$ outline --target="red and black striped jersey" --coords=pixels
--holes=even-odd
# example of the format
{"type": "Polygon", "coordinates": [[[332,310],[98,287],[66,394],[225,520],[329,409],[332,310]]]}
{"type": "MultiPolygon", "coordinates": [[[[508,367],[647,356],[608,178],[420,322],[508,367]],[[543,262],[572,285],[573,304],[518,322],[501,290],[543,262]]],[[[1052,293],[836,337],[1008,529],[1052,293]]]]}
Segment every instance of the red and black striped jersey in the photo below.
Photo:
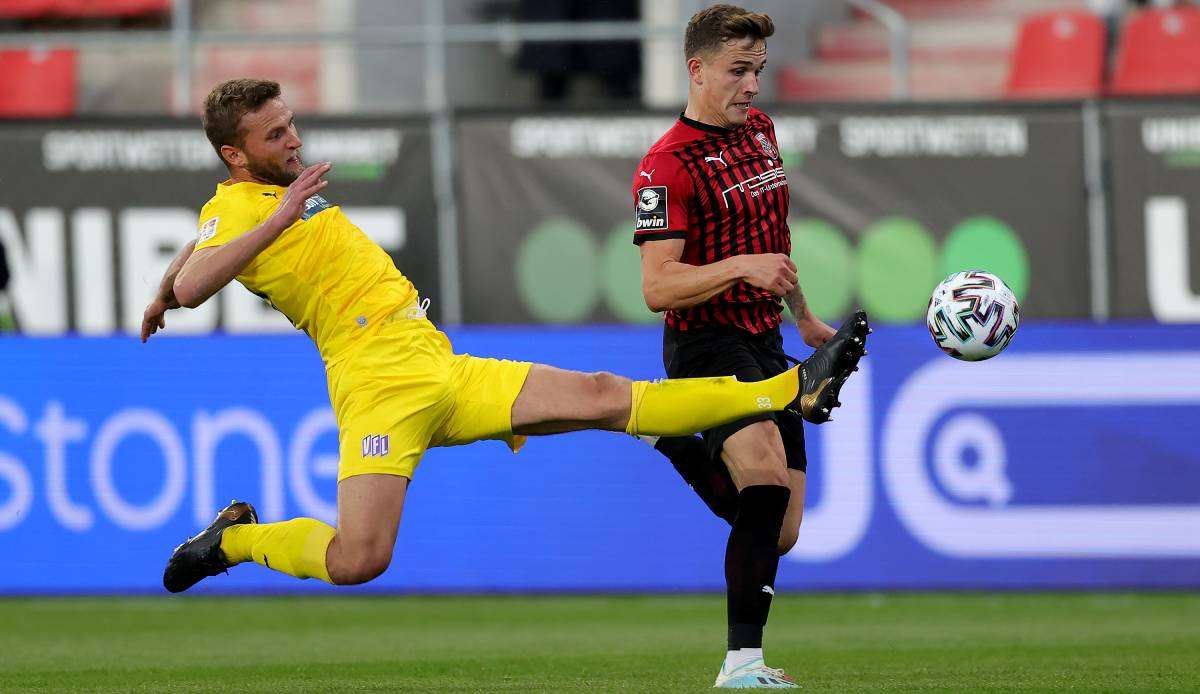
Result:
{"type": "MultiPolygon", "coordinates": [[[[739,254],[791,253],[791,239],[787,222],[789,203],[788,185],[771,118],[753,108],[742,125],[728,130],[682,117],[648,152],[636,170],[632,188],[635,212],[634,243],[667,239],[685,239],[682,262],[693,265],[708,265],[739,254]]],[[[684,330],[716,325],[733,327],[757,334],[778,327],[781,322],[781,300],[766,290],[741,282],[699,305],[665,314],[667,327],[684,330]]]]}

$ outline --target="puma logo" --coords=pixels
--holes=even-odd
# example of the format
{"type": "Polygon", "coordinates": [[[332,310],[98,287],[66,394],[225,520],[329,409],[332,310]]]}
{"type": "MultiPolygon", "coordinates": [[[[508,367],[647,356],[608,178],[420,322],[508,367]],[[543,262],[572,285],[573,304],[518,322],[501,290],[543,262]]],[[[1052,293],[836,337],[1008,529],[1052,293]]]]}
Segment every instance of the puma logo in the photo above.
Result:
{"type": "Polygon", "coordinates": [[[717,157],[710,157],[706,156],[704,159],[705,162],[719,162],[723,167],[727,167],[729,165],[724,161],[723,157],[726,151],[723,148],[717,157]]]}
{"type": "Polygon", "coordinates": [[[648,174],[646,171],[642,170],[643,171],[639,171],[639,175],[647,178],[648,182],[652,182],[652,176],[655,170],[651,170],[648,174]]]}

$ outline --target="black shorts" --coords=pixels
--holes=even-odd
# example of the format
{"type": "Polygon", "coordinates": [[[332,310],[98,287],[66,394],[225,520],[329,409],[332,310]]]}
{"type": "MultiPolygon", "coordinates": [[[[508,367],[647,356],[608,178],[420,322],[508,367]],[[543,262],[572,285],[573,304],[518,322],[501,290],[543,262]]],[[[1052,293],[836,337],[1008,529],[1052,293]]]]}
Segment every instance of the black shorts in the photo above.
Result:
{"type": "MultiPolygon", "coordinates": [[[[708,328],[678,331],[665,327],[663,351],[664,367],[669,378],[735,376],[742,382],[760,381],[779,374],[792,367],[792,363],[783,351],[781,334],[778,328],[758,335],[735,329],[708,328]]],[[[762,421],[775,421],[784,443],[788,469],[806,471],[807,465],[802,418],[797,413],[786,411],[760,413],[703,432],[703,438],[713,459],[718,461],[725,441],[733,434],[751,424],[762,421]]]]}

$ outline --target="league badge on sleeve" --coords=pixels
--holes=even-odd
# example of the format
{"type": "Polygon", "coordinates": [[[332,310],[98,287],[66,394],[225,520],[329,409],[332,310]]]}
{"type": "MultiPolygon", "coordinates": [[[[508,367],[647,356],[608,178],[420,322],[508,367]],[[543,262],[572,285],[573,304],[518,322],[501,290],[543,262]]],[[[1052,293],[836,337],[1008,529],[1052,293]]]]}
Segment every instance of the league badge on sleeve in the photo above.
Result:
{"type": "Polygon", "coordinates": [[[638,190],[636,212],[636,231],[664,230],[668,228],[667,186],[648,186],[638,190]]]}
{"type": "Polygon", "coordinates": [[[219,221],[219,217],[213,217],[202,224],[199,231],[199,234],[197,243],[202,243],[214,237],[216,233],[219,221]]]}

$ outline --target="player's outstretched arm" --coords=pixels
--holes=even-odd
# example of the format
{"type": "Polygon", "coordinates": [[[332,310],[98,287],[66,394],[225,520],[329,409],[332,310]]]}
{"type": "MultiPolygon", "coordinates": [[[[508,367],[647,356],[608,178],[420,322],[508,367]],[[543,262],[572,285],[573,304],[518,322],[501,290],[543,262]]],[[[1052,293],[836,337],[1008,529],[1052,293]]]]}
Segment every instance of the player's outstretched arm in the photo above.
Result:
{"type": "Polygon", "coordinates": [[[696,266],[681,262],[685,241],[681,239],[645,241],[641,246],[642,264],[643,294],[648,307],[653,311],[685,309],[697,305],[722,292],[740,281],[768,290],[777,296],[785,296],[796,287],[796,267],[785,254],[737,255],[709,265],[696,266]]]}
{"type": "Polygon", "coordinates": [[[320,178],[331,169],[331,164],[325,162],[307,167],[288,188],[278,207],[266,220],[243,235],[223,245],[199,250],[193,253],[175,279],[174,292],[179,304],[188,308],[196,308],[235,278],[260,253],[278,238],[282,233],[299,219],[305,208],[305,201],[328,184],[320,178]]]}
{"type": "Polygon", "coordinates": [[[141,327],[141,340],[144,344],[159,329],[165,328],[165,313],[169,310],[181,307],[174,294],[174,282],[178,274],[194,250],[195,240],[186,244],[172,261],[164,274],[154,298],[145,310],[141,327]]]}

